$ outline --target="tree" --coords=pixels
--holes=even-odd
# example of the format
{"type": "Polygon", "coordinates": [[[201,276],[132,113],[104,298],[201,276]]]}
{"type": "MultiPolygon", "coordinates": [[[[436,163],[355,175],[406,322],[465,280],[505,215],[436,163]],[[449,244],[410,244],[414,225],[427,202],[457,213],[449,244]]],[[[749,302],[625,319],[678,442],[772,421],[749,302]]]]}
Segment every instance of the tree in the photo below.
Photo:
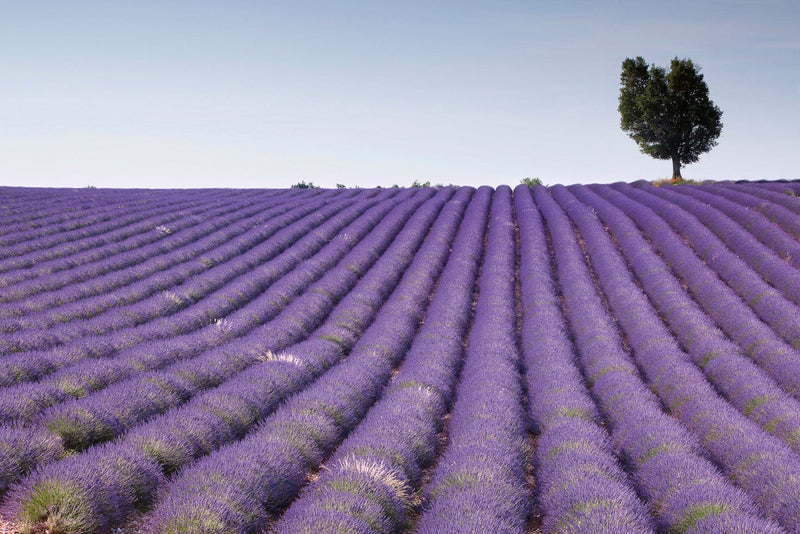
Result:
{"type": "Polygon", "coordinates": [[[640,57],[633,59],[627,58],[622,62],[621,85],[618,108],[621,115],[621,128],[641,147],[641,151],[658,159],[671,159],[673,166],[673,181],[681,181],[680,165],[696,162],[701,154],[716,146],[722,127],[720,109],[709,99],[707,86],[699,69],[688,59],[673,58],[668,75],[663,67],[650,66],[640,57]]]}

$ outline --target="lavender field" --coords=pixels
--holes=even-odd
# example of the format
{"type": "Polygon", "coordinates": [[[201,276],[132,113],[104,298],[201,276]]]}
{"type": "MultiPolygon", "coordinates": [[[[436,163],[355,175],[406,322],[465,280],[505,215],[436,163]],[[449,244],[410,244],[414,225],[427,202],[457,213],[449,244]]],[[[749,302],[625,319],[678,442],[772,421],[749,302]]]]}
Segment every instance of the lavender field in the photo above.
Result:
{"type": "Polygon", "coordinates": [[[661,186],[641,183],[551,187],[238,190],[137,190],[0,188],[0,514],[9,531],[40,533],[571,533],[800,533],[800,182],[661,186]]]}

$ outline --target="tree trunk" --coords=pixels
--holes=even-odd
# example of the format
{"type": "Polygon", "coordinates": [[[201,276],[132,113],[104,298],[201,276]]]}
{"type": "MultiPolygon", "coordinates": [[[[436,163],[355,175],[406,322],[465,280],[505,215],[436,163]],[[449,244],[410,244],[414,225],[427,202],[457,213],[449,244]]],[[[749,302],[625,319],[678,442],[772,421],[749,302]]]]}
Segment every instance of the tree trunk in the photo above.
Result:
{"type": "Polygon", "coordinates": [[[679,156],[673,154],[672,159],[672,164],[673,168],[672,181],[675,182],[682,181],[680,170],[681,166],[679,156]]]}

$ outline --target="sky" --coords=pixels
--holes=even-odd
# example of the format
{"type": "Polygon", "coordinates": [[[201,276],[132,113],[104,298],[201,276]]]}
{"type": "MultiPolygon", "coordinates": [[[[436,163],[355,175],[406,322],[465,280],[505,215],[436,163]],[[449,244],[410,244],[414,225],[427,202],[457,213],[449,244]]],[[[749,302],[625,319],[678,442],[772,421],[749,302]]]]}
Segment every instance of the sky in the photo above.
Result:
{"type": "Polygon", "coordinates": [[[515,185],[528,176],[549,185],[661,179],[671,175],[671,162],[647,157],[620,128],[618,103],[621,63],[627,57],[643,56],[647,62],[667,67],[673,57],[688,58],[701,67],[713,101],[723,112],[723,128],[717,146],[681,171],[685,179],[800,179],[800,3],[795,0],[651,1],[294,0],[22,1],[0,1],[0,185],[49,187],[238,188],[283,188],[302,181],[324,187],[410,185],[413,181],[462,185],[515,185]]]}

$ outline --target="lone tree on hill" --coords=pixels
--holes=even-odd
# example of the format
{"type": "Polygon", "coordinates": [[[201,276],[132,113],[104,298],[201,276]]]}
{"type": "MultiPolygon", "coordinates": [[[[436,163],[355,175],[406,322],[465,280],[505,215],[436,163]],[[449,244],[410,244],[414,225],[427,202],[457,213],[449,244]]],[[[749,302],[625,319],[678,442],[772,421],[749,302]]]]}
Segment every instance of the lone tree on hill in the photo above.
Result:
{"type": "Polygon", "coordinates": [[[709,99],[707,86],[699,69],[688,59],[672,59],[668,75],[663,67],[649,66],[641,56],[634,59],[627,58],[622,62],[621,85],[619,103],[622,129],[641,147],[641,151],[658,159],[671,159],[673,166],[672,181],[681,181],[680,165],[696,162],[701,154],[716,146],[722,127],[720,109],[709,99]]]}

